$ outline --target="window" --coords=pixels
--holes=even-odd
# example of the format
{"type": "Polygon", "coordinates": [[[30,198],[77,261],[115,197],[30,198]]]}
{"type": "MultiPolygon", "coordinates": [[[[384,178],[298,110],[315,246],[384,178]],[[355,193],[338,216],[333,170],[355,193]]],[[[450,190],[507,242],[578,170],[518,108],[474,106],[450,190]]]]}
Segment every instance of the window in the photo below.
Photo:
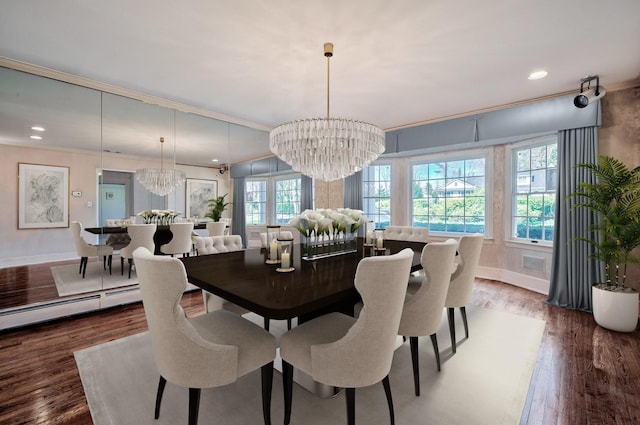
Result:
{"type": "Polygon", "coordinates": [[[385,165],[371,165],[364,168],[362,172],[363,194],[363,211],[366,216],[373,221],[376,228],[384,228],[390,224],[391,218],[391,165],[387,164],[385,165]]]}
{"type": "Polygon", "coordinates": [[[412,165],[411,195],[412,225],[418,227],[428,227],[431,232],[473,233],[485,233],[486,228],[485,224],[486,208],[485,189],[486,161],[485,157],[473,157],[462,159],[421,163],[412,165]]]}
{"type": "Polygon", "coordinates": [[[275,224],[286,224],[293,218],[300,214],[301,182],[301,177],[289,177],[287,178],[279,179],[275,180],[275,224]]]}
{"type": "Polygon", "coordinates": [[[557,182],[557,139],[554,137],[534,146],[530,144],[526,147],[512,150],[513,171],[512,188],[512,234],[515,239],[522,239],[549,242],[553,242],[555,202],[557,182]]]}
{"type": "Polygon", "coordinates": [[[264,225],[267,221],[267,207],[266,203],[267,199],[267,183],[266,179],[249,179],[246,181],[245,202],[245,215],[246,225],[264,225]]]}

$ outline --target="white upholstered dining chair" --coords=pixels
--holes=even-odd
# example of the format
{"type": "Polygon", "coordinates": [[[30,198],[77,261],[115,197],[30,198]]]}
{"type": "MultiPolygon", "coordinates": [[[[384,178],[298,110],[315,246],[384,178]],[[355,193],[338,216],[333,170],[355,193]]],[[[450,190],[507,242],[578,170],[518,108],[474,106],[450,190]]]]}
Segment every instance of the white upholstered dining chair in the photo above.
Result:
{"type": "MultiPolygon", "coordinates": [[[[383,239],[428,243],[429,229],[424,227],[389,225],[383,230],[383,239]]],[[[407,292],[411,294],[417,293],[424,278],[424,274],[421,270],[411,274],[408,280],[408,285],[407,292]]]]}
{"type": "Polygon", "coordinates": [[[441,243],[429,243],[422,249],[421,262],[424,271],[423,282],[415,294],[407,294],[404,304],[398,334],[404,337],[409,337],[413,368],[415,395],[420,396],[419,360],[418,355],[418,339],[422,336],[430,336],[435,354],[438,372],[441,368],[439,352],[436,333],[441,324],[443,309],[451,276],[452,267],[458,244],[453,238],[441,243]]]}
{"type": "Polygon", "coordinates": [[[469,301],[472,291],[483,243],[484,236],[480,234],[462,236],[459,241],[458,254],[458,263],[457,267],[451,276],[450,284],[445,302],[445,306],[447,309],[452,348],[453,353],[456,353],[457,345],[455,331],[455,307],[459,308],[462,316],[465,333],[465,338],[469,337],[468,325],[465,306],[469,301]]]}
{"type": "Polygon", "coordinates": [[[194,222],[186,222],[184,223],[172,223],[169,225],[169,229],[172,234],[171,240],[167,243],[160,246],[160,252],[173,256],[180,254],[183,256],[189,256],[192,246],[192,235],[194,227],[194,222]]]}
{"type": "Polygon", "coordinates": [[[107,263],[109,267],[109,273],[111,274],[113,247],[106,245],[93,245],[86,242],[82,236],[82,232],[83,228],[81,223],[77,221],[72,221],[70,226],[74,239],[77,254],[81,259],[79,269],[79,273],[81,273],[83,278],[85,278],[86,270],[88,262],[88,257],[103,257],[103,266],[106,271],[107,263]]]}
{"type": "Polygon", "coordinates": [[[180,304],[181,297],[186,288],[187,280],[184,266],[179,259],[163,256],[155,256],[145,248],[137,248],[133,254],[137,270],[146,318],[151,336],[155,361],[160,375],[155,406],[155,418],[159,419],[162,397],[167,381],[178,386],[189,388],[189,402],[188,425],[197,425],[201,389],[221,386],[233,383],[240,377],[261,368],[263,420],[265,424],[271,424],[270,413],[273,364],[276,352],[276,341],[274,336],[252,323],[228,311],[218,310],[188,319],[180,304]]]}
{"type": "Polygon", "coordinates": [[[395,255],[364,258],[358,265],[355,278],[355,286],[363,300],[363,307],[357,319],[340,313],[331,313],[301,324],[280,338],[280,352],[283,362],[283,379],[285,410],[285,425],[290,423],[291,414],[293,367],[312,376],[314,380],[327,385],[345,388],[347,409],[347,421],[349,425],[355,424],[355,388],[372,385],[382,380],[387,398],[392,424],[394,420],[393,405],[388,375],[390,370],[406,289],[406,283],[413,257],[412,249],[406,249],[395,255]]]}
{"type": "Polygon", "coordinates": [[[128,277],[131,278],[131,274],[133,262],[133,252],[139,247],[143,247],[154,253],[155,245],[153,238],[157,228],[157,224],[131,224],[127,226],[127,232],[131,239],[130,243],[126,246],[120,249],[121,269],[121,274],[124,274],[124,259],[128,259],[128,277]]]}

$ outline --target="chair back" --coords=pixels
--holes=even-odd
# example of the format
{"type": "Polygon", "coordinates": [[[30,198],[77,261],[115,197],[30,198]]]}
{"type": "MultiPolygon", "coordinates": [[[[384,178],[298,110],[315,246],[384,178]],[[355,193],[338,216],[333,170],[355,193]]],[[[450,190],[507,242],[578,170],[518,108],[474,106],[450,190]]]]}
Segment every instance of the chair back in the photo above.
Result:
{"type": "Polygon", "coordinates": [[[450,281],[452,269],[455,259],[455,255],[458,244],[456,240],[450,239],[444,242],[436,243],[429,243],[422,249],[421,262],[424,272],[424,277],[419,289],[415,294],[406,296],[399,328],[399,335],[408,336],[427,336],[433,334],[439,329],[446,297],[450,281]]]}
{"type": "Polygon", "coordinates": [[[221,221],[219,222],[207,222],[206,225],[206,229],[208,233],[208,236],[224,236],[225,229],[226,227],[226,223],[221,221]]]}
{"type": "Polygon", "coordinates": [[[321,382],[331,382],[334,386],[353,387],[361,387],[375,384],[387,376],[390,370],[404,300],[413,256],[412,249],[404,249],[398,254],[365,258],[358,265],[355,278],[355,286],[362,298],[364,305],[357,320],[343,338],[331,343],[311,346],[311,355],[315,379],[321,382]]]}
{"type": "Polygon", "coordinates": [[[421,242],[427,243],[428,239],[429,229],[423,227],[401,226],[390,225],[385,228],[383,232],[383,238],[385,239],[406,241],[421,242]]]}
{"type": "Polygon", "coordinates": [[[119,251],[122,258],[133,258],[133,251],[139,247],[143,247],[154,253],[155,245],[153,238],[157,228],[157,224],[131,224],[127,226],[127,232],[131,239],[130,243],[119,251]]]}
{"type": "Polygon", "coordinates": [[[78,256],[83,257],[88,257],[96,255],[96,248],[87,243],[82,236],[83,227],[81,223],[77,221],[72,221],[70,226],[74,239],[75,246],[78,256]]]}
{"type": "Polygon", "coordinates": [[[175,258],[164,256],[155,256],[145,248],[138,248],[133,252],[146,318],[151,336],[155,361],[161,375],[174,384],[191,388],[206,388],[234,382],[237,378],[238,349],[236,346],[216,344],[202,338],[186,317],[180,301],[187,284],[186,272],[181,261],[175,258]]]}
{"type": "Polygon", "coordinates": [[[183,254],[191,252],[192,242],[192,234],[194,226],[194,222],[187,222],[185,223],[170,223],[169,229],[172,234],[172,238],[168,243],[161,246],[160,251],[166,254],[183,254]]]}
{"type": "Polygon", "coordinates": [[[459,241],[458,253],[459,257],[459,263],[451,278],[448,292],[445,303],[445,307],[452,308],[465,306],[469,301],[472,291],[483,243],[484,236],[480,234],[462,236],[459,241]]]}
{"type": "Polygon", "coordinates": [[[205,237],[193,237],[198,255],[202,255],[215,254],[234,251],[238,251],[243,249],[243,243],[241,235],[229,235],[227,236],[205,237]]]}

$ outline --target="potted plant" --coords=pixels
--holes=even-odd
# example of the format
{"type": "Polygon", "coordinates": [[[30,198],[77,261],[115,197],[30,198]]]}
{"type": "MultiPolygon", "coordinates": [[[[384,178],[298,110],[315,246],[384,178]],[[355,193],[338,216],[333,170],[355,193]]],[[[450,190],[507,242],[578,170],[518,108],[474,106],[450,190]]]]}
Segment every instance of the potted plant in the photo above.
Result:
{"type": "Polygon", "coordinates": [[[583,207],[594,213],[598,218],[598,222],[589,229],[596,238],[580,238],[595,247],[596,252],[592,257],[604,263],[606,282],[592,284],[593,315],[596,321],[600,326],[616,331],[629,332],[635,330],[638,319],[638,292],[626,286],[627,265],[640,263],[640,259],[631,252],[640,245],[640,167],[630,169],[613,157],[599,155],[596,163],[578,163],[578,167],[588,170],[597,178],[596,183],[581,182],[578,190],[570,197],[577,197],[578,201],[572,208],[583,207]]]}

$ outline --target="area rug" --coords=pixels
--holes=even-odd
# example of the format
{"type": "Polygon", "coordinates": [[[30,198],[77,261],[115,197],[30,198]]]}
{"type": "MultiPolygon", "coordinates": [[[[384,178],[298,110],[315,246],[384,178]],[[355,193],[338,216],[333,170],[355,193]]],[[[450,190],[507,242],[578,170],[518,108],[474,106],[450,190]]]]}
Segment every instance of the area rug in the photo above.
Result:
{"type": "MultiPolygon", "coordinates": [[[[395,352],[390,378],[398,424],[451,424],[480,425],[519,424],[545,325],[543,321],[491,310],[468,308],[470,339],[465,339],[461,323],[458,330],[459,340],[457,353],[452,355],[445,315],[438,336],[442,360],[442,372],[436,372],[435,359],[429,338],[420,338],[420,365],[422,396],[414,396],[411,361],[408,341],[395,352]]],[[[150,335],[146,332],[74,352],[94,425],[153,424],[182,424],[187,422],[188,390],[168,383],[166,388],[159,420],[154,420],[153,413],[158,374],[153,358],[150,335]]],[[[241,378],[235,383],[224,387],[202,390],[199,423],[235,424],[241,425],[262,423],[261,406],[260,375],[259,370],[241,378]]],[[[331,399],[321,399],[294,384],[291,424],[318,425],[346,423],[344,392],[331,399]]],[[[389,424],[389,418],[382,384],[356,390],[356,422],[362,424],[389,424]]],[[[273,381],[272,423],[282,423],[283,417],[282,378],[277,372],[273,381]]],[[[281,333],[284,322],[272,322],[272,332],[281,333]]]]}
{"type": "Polygon", "coordinates": [[[59,296],[64,296],[73,295],[138,284],[138,280],[134,270],[130,280],[128,277],[128,267],[125,262],[125,273],[121,276],[119,264],[114,264],[111,276],[108,271],[103,269],[102,261],[97,262],[89,262],[85,274],[85,279],[79,271],[79,264],[74,264],[59,266],[52,266],[51,270],[59,296]]]}

